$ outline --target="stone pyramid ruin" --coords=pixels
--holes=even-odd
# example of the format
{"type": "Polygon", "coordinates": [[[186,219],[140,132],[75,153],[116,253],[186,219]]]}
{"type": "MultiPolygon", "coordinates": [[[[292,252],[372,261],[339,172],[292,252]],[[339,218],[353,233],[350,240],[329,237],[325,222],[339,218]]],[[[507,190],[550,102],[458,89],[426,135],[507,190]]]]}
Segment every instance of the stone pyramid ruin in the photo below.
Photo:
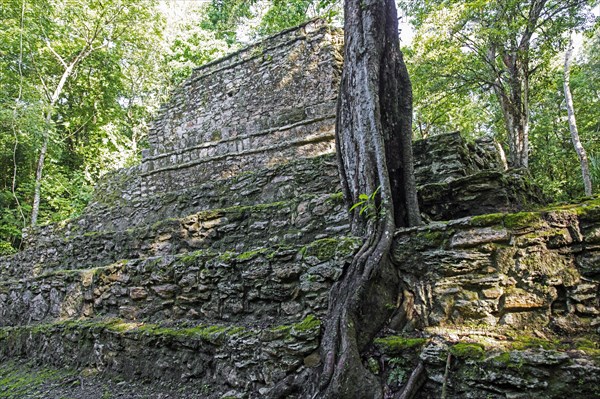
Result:
{"type": "MultiPolygon", "coordinates": [[[[97,187],[93,200],[81,216],[63,223],[41,227],[27,233],[23,251],[0,259],[0,362],[24,362],[56,369],[66,367],[94,376],[160,384],[179,398],[260,398],[285,377],[321,363],[318,351],[322,320],[327,313],[328,293],[361,242],[351,235],[339,184],[334,145],[335,108],[342,61],[342,33],[319,21],[311,21],[197,69],[162,109],[151,130],[141,165],[109,174],[97,187]]],[[[397,231],[394,254],[402,284],[396,315],[377,339],[365,360],[389,393],[399,392],[417,362],[424,362],[429,374],[418,398],[439,397],[443,388],[450,398],[587,398],[600,396],[599,336],[600,318],[600,201],[530,212],[515,212],[543,200],[519,172],[505,171],[491,140],[467,142],[455,132],[415,142],[415,170],[422,210],[429,225],[397,231]],[[564,342],[553,338],[552,332],[573,338],[564,342]]]]}

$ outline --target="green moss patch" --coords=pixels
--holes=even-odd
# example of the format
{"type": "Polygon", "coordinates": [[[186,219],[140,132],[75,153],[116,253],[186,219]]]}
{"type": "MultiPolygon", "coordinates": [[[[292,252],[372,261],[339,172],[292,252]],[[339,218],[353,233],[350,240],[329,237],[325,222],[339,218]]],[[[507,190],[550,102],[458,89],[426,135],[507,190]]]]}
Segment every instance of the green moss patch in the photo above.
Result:
{"type": "Polygon", "coordinates": [[[263,255],[267,253],[268,252],[266,248],[260,248],[253,250],[242,253],[237,256],[236,259],[241,262],[247,261],[255,258],[259,256],[259,255],[263,255]]]}
{"type": "Polygon", "coordinates": [[[457,343],[449,348],[449,352],[454,356],[461,359],[474,359],[481,360],[485,355],[485,350],[483,345],[478,343],[457,343]]]}
{"type": "Polygon", "coordinates": [[[540,213],[536,212],[518,212],[520,213],[506,214],[504,218],[504,224],[506,228],[513,229],[520,229],[530,227],[535,227],[540,225],[543,221],[540,213]]]}
{"type": "Polygon", "coordinates": [[[484,227],[493,225],[502,224],[505,217],[505,213],[494,213],[492,214],[488,214],[473,216],[470,221],[470,225],[478,227],[484,227]]]}
{"type": "Polygon", "coordinates": [[[417,238],[425,241],[431,245],[440,245],[446,240],[448,235],[446,232],[437,230],[431,230],[427,229],[429,230],[422,231],[417,234],[417,238]]]}
{"type": "Polygon", "coordinates": [[[199,250],[187,253],[179,257],[178,260],[182,263],[186,265],[193,265],[199,262],[198,261],[212,257],[216,255],[214,251],[203,249],[199,250]]]}
{"type": "Polygon", "coordinates": [[[44,369],[34,369],[26,365],[16,363],[12,361],[4,362],[0,365],[0,398],[20,398],[41,399],[47,397],[48,388],[59,385],[70,384],[79,384],[79,380],[74,379],[75,371],[43,368],[44,369]]]}
{"type": "Polygon", "coordinates": [[[331,194],[326,201],[332,204],[339,204],[343,203],[344,200],[343,193],[341,192],[331,194]]]}
{"type": "Polygon", "coordinates": [[[600,356],[600,344],[595,336],[566,337],[552,338],[545,339],[526,334],[514,334],[512,338],[514,340],[508,345],[508,349],[522,351],[522,350],[537,349],[541,349],[551,351],[562,351],[577,350],[583,352],[587,355],[595,357],[600,356]]]}
{"type": "Polygon", "coordinates": [[[341,237],[337,238],[326,238],[314,241],[306,246],[302,251],[305,256],[315,256],[320,260],[329,260],[334,258],[338,255],[345,256],[351,255],[359,247],[361,240],[355,237],[341,237]]]}
{"type": "Polygon", "coordinates": [[[321,324],[321,321],[313,315],[308,315],[307,317],[300,322],[291,326],[292,329],[297,332],[304,332],[315,329],[319,328],[321,324]]]}
{"type": "Polygon", "coordinates": [[[421,348],[428,340],[424,338],[410,338],[399,336],[386,336],[388,337],[376,338],[373,343],[381,350],[387,354],[397,354],[405,350],[421,348]]]}

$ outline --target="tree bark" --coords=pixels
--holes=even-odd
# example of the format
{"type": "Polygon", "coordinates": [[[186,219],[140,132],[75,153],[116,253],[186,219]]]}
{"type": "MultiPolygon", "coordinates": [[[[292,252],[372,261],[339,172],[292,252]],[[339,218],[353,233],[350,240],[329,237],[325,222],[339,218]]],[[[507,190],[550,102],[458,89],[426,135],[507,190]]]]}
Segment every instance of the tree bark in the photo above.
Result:
{"type": "Polygon", "coordinates": [[[579,137],[570,85],[570,62],[573,50],[573,46],[572,35],[571,37],[565,54],[564,65],[564,90],[565,98],[568,114],[568,120],[572,143],[579,158],[583,181],[585,195],[590,196],[592,195],[592,183],[589,168],[589,164],[586,152],[581,142],[579,137]]]}
{"type": "Polygon", "coordinates": [[[494,90],[502,111],[508,138],[509,152],[509,166],[516,168],[528,168],[529,138],[529,69],[527,59],[520,59],[525,56],[522,53],[515,50],[501,55],[504,67],[498,71],[498,75],[494,86],[494,90]],[[507,79],[507,82],[504,81],[504,75],[507,79]]]}
{"type": "Polygon", "coordinates": [[[389,319],[392,312],[386,305],[398,302],[399,278],[390,253],[395,228],[421,224],[413,172],[412,135],[412,90],[407,70],[399,48],[398,23],[394,0],[345,0],[345,56],[338,102],[336,126],[336,147],[340,174],[345,200],[349,209],[364,199],[365,194],[372,198],[366,203],[372,212],[361,212],[360,206],[350,210],[352,233],[364,237],[364,243],[330,292],[328,313],[320,347],[321,367],[307,370],[282,381],[269,392],[268,398],[284,398],[295,392],[304,398],[335,399],[355,398],[376,399],[383,397],[382,383],[363,366],[363,354],[375,336],[389,319]]]}
{"type": "Polygon", "coordinates": [[[328,313],[321,345],[323,369],[313,396],[320,398],[382,398],[381,382],[364,367],[361,356],[376,334],[389,318],[391,312],[385,305],[396,301],[398,293],[398,275],[389,255],[395,227],[421,224],[413,173],[412,136],[412,91],[407,71],[399,47],[396,7],[393,0],[345,0],[345,59],[339,96],[336,129],[336,146],[344,196],[349,207],[361,200],[359,195],[376,193],[371,204],[375,211],[369,217],[357,207],[351,213],[352,233],[365,236],[365,242],[339,281],[331,290],[328,313]]]}

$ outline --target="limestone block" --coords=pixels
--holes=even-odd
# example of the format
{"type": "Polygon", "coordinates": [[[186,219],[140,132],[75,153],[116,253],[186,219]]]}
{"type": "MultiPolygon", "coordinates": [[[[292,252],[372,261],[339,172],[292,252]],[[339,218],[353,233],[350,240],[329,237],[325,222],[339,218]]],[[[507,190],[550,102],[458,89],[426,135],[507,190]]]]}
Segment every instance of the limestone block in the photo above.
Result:
{"type": "Polygon", "coordinates": [[[450,242],[450,248],[466,248],[475,246],[486,243],[499,242],[508,241],[509,235],[507,230],[502,228],[498,229],[497,227],[487,227],[483,228],[479,228],[461,231],[460,231],[453,236],[450,242]]]}
{"type": "Polygon", "coordinates": [[[513,311],[537,308],[541,308],[549,305],[546,299],[526,290],[519,288],[512,288],[506,292],[501,301],[501,308],[505,311],[513,311]]]}
{"type": "Polygon", "coordinates": [[[139,300],[146,299],[148,295],[148,292],[145,288],[141,287],[130,287],[129,290],[129,296],[134,300],[139,300]]]}
{"type": "Polygon", "coordinates": [[[164,299],[166,299],[173,298],[177,292],[178,292],[179,288],[177,285],[171,284],[163,284],[165,285],[160,285],[151,287],[152,290],[160,297],[164,299]]]}

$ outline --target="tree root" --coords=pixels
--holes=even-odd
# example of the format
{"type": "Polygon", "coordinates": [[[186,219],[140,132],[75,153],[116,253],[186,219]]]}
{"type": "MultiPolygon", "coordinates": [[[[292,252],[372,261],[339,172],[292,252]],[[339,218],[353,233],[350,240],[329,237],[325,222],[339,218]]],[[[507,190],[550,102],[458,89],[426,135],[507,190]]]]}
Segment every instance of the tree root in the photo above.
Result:
{"type": "Polygon", "coordinates": [[[426,381],[426,371],[422,361],[415,367],[402,391],[394,398],[397,399],[412,399],[416,394],[421,387],[426,381]]]}

